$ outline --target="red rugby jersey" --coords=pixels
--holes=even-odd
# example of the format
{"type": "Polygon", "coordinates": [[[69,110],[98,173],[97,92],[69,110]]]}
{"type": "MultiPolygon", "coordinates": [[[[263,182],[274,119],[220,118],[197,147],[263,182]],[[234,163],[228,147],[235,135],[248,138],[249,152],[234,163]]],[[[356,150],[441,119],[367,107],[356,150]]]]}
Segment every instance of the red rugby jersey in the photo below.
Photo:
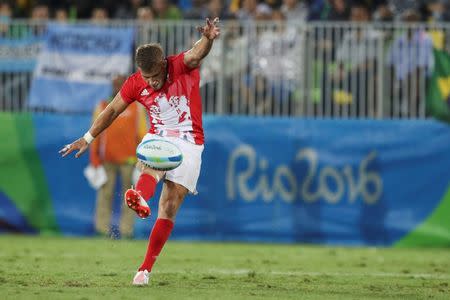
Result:
{"type": "Polygon", "coordinates": [[[200,80],[200,75],[199,68],[191,69],[184,64],[184,52],[177,55],[167,57],[168,69],[168,75],[163,87],[159,91],[154,91],[145,81],[142,77],[139,71],[133,74],[129,77],[121,88],[120,93],[125,102],[131,103],[137,101],[144,105],[148,113],[150,120],[150,128],[149,133],[156,134],[163,136],[174,136],[188,140],[190,142],[200,145],[204,143],[204,136],[202,124],[202,105],[199,86],[200,80]]]}

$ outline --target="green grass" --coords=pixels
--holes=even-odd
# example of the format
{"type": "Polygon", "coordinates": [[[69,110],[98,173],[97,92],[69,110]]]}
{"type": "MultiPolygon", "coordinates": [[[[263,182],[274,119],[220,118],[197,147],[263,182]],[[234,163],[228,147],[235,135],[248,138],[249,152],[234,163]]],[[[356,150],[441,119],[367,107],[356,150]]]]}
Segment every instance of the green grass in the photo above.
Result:
{"type": "Polygon", "coordinates": [[[291,245],[169,242],[155,266],[149,286],[135,287],[131,285],[131,280],[143,256],[147,241],[122,241],[103,239],[90,239],[16,236],[2,235],[0,239],[0,298],[5,299],[212,299],[418,299],[430,298],[439,299],[450,299],[450,251],[446,249],[350,248],[291,245]]]}

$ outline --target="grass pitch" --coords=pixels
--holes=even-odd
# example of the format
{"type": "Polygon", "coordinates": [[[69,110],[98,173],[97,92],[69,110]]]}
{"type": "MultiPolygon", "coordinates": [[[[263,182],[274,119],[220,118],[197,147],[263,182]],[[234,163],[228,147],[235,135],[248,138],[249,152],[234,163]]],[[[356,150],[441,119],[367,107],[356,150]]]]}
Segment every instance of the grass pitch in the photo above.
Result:
{"type": "Polygon", "coordinates": [[[450,299],[450,249],[343,248],[296,245],[242,244],[169,242],[155,266],[149,286],[135,287],[130,284],[146,248],[146,241],[121,241],[116,240],[18,236],[0,235],[0,299],[162,299],[376,299],[450,299]]]}

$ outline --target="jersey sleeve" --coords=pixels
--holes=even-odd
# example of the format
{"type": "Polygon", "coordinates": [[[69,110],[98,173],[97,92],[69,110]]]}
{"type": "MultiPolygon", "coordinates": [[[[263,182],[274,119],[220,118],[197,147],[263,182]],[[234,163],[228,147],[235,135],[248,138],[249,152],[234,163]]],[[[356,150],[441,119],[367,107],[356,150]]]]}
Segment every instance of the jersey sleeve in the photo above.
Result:
{"type": "Polygon", "coordinates": [[[124,101],[128,103],[131,103],[138,99],[136,95],[138,91],[137,91],[135,75],[134,73],[132,76],[128,77],[128,78],[122,86],[120,90],[120,94],[124,101]]]}
{"type": "MultiPolygon", "coordinates": [[[[102,163],[102,159],[100,153],[100,145],[102,141],[102,134],[101,134],[95,138],[92,142],[89,148],[90,150],[89,161],[90,159],[90,164],[96,167],[100,166],[102,163]]],[[[107,105],[105,101],[101,101],[97,106],[94,111],[92,118],[92,123],[106,107],[107,105]]]]}

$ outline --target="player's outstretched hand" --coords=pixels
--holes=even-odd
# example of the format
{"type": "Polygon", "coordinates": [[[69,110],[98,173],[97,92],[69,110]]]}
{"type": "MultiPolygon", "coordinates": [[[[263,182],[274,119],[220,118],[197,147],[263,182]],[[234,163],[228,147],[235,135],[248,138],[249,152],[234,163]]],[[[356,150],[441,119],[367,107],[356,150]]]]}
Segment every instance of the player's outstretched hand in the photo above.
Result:
{"type": "Polygon", "coordinates": [[[213,40],[217,38],[220,34],[220,28],[218,27],[219,23],[219,19],[217,16],[212,22],[208,17],[206,20],[206,24],[203,26],[198,26],[197,29],[200,32],[207,38],[210,40],[213,40]]]}
{"type": "Polygon", "coordinates": [[[82,137],[70,144],[64,146],[59,152],[61,155],[63,157],[68,156],[67,155],[76,150],[78,150],[78,151],[75,155],[76,159],[77,158],[87,150],[89,145],[83,137],[82,137]]]}

